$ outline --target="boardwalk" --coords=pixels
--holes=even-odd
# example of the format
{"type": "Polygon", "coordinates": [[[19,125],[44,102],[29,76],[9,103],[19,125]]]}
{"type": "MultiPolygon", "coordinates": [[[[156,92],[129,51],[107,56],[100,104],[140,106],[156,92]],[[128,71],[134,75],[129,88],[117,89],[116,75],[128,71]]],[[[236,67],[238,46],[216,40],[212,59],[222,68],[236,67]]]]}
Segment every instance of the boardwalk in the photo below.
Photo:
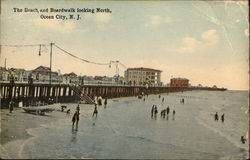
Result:
{"type": "MultiPolygon", "coordinates": [[[[15,102],[15,106],[17,106],[19,102],[23,102],[23,106],[27,106],[36,104],[36,102],[47,103],[51,100],[54,102],[60,102],[64,103],[71,102],[75,102],[81,100],[83,100],[89,103],[93,100],[95,96],[100,96],[104,98],[129,97],[127,96],[137,96],[142,93],[149,94],[158,94],[162,93],[186,91],[200,89],[198,88],[182,88],[160,87],[148,87],[148,88],[140,86],[123,86],[89,85],[77,86],[65,84],[22,84],[14,83],[16,84],[4,83],[0,84],[1,107],[6,108],[11,100],[15,102]]],[[[208,88],[203,89],[210,90],[214,89],[208,88]]],[[[219,90],[218,88],[213,90],[219,90]]]]}

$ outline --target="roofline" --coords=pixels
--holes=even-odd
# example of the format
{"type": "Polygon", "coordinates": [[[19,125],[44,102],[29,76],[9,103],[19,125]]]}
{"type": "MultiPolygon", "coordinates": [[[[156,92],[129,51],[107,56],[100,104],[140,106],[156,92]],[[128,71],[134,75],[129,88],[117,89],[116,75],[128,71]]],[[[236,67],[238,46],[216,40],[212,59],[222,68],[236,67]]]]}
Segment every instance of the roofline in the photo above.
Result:
{"type": "Polygon", "coordinates": [[[144,71],[148,70],[149,71],[162,72],[161,70],[149,68],[139,67],[135,68],[129,68],[126,70],[138,70],[139,71],[144,70],[144,71]]]}

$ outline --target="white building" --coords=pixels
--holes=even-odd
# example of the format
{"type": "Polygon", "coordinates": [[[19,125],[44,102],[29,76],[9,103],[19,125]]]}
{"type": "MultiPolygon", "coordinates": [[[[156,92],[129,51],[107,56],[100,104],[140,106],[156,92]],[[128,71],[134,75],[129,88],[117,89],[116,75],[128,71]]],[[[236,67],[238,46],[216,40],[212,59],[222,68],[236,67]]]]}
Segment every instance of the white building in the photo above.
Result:
{"type": "Polygon", "coordinates": [[[142,68],[128,68],[125,72],[125,83],[131,85],[145,85],[147,84],[149,86],[160,86],[161,84],[161,72],[163,71],[159,70],[150,68],[146,68],[140,67],[142,68]]]}

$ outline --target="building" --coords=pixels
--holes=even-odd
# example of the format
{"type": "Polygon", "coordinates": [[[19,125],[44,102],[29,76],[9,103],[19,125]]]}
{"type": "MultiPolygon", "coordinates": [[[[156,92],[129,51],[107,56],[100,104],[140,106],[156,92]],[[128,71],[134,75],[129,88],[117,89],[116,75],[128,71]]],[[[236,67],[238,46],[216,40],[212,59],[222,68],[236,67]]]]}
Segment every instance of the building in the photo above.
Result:
{"type": "Polygon", "coordinates": [[[79,79],[77,75],[78,74],[76,74],[73,72],[66,74],[63,75],[64,79],[63,77],[63,83],[67,83],[65,84],[71,83],[78,84],[79,83],[79,79]]]}
{"type": "Polygon", "coordinates": [[[189,80],[185,78],[172,78],[170,81],[170,87],[181,88],[188,88],[189,86],[189,80]]]}
{"type": "Polygon", "coordinates": [[[145,68],[142,67],[138,68],[128,68],[125,72],[125,83],[129,85],[141,85],[156,86],[160,86],[161,84],[161,72],[163,71],[159,70],[150,68],[145,68]]]}
{"type": "MultiPolygon", "coordinates": [[[[50,68],[48,67],[42,66],[37,67],[36,69],[32,70],[32,75],[31,75],[35,83],[36,82],[44,82],[49,83],[50,79],[50,68]]],[[[60,79],[57,72],[53,72],[52,70],[51,75],[51,82],[54,83],[61,83],[62,81],[61,77],[60,79]]]]}
{"type": "Polygon", "coordinates": [[[10,74],[8,70],[5,68],[4,67],[0,67],[0,81],[6,81],[10,80],[8,79],[10,74]]]}
{"type": "Polygon", "coordinates": [[[4,81],[6,82],[10,81],[10,78],[13,77],[14,82],[27,82],[28,80],[28,75],[32,72],[28,71],[24,70],[25,69],[14,68],[6,69],[2,67],[0,67],[0,81],[4,81]]]}

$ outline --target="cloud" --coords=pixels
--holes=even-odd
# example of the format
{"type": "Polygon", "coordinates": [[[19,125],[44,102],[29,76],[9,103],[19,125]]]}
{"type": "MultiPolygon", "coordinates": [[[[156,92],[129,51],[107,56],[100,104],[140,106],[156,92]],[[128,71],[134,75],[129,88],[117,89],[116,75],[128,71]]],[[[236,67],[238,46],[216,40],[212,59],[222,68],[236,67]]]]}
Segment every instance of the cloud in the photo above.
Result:
{"type": "Polygon", "coordinates": [[[204,45],[214,45],[218,43],[219,39],[218,35],[215,33],[218,31],[214,30],[209,30],[207,31],[201,34],[203,35],[201,36],[204,41],[204,43],[203,41],[204,45]]]}
{"type": "Polygon", "coordinates": [[[35,19],[34,22],[35,25],[38,26],[53,30],[59,31],[63,33],[69,33],[73,31],[76,27],[76,25],[74,21],[71,21],[67,20],[63,21],[51,19],[35,19]]]}
{"type": "Polygon", "coordinates": [[[196,38],[190,37],[185,37],[182,39],[181,46],[175,50],[179,53],[193,53],[197,51],[198,50],[207,49],[214,46],[219,43],[219,37],[216,30],[209,30],[207,31],[202,33],[201,36],[201,40],[197,40],[196,38]]]}
{"type": "Polygon", "coordinates": [[[199,41],[194,38],[190,37],[186,37],[182,39],[182,45],[178,50],[178,52],[183,53],[193,53],[198,47],[202,42],[199,41]]]}
{"type": "Polygon", "coordinates": [[[173,19],[172,18],[167,16],[168,17],[162,17],[158,15],[152,15],[154,16],[150,16],[148,21],[145,25],[145,27],[155,27],[159,26],[163,24],[168,24],[173,22],[173,19]]]}

